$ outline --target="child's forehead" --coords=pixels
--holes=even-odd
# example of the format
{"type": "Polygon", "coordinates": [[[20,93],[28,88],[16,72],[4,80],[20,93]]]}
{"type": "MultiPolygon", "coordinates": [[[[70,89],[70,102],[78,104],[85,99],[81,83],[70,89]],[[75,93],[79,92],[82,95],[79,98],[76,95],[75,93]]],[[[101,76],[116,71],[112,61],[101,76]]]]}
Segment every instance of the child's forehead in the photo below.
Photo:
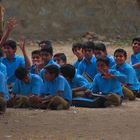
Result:
{"type": "Polygon", "coordinates": [[[39,54],[32,54],[32,57],[35,57],[33,56],[37,57],[41,57],[41,55],[39,54]]]}
{"type": "Polygon", "coordinates": [[[115,55],[121,55],[125,56],[124,53],[125,52],[117,52],[113,55],[117,56],[115,55]]]}
{"type": "Polygon", "coordinates": [[[9,49],[14,49],[9,45],[6,45],[2,47],[9,49]]]}

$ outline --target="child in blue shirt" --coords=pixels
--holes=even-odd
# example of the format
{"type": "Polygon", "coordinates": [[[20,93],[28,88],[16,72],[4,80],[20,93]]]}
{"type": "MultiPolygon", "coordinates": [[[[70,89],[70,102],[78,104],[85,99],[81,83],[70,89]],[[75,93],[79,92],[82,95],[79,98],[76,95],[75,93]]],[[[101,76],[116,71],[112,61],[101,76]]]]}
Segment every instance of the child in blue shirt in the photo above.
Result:
{"type": "Polygon", "coordinates": [[[6,108],[6,102],[7,102],[9,98],[7,84],[5,75],[0,71],[0,114],[5,112],[6,108]]]}
{"type": "Polygon", "coordinates": [[[83,44],[83,51],[84,57],[82,61],[80,63],[77,70],[78,74],[83,75],[88,75],[86,76],[91,78],[89,79],[93,79],[91,81],[93,80],[95,75],[96,75],[97,71],[96,66],[96,60],[94,56],[93,57],[94,48],[95,46],[93,42],[87,42],[83,44]]]}
{"type": "Polygon", "coordinates": [[[9,86],[13,85],[16,79],[15,72],[16,68],[20,67],[18,66],[25,67],[30,67],[30,61],[27,60],[27,62],[25,57],[27,56],[24,46],[21,46],[23,53],[24,54],[26,55],[24,57],[20,56],[18,56],[15,54],[17,49],[17,45],[15,41],[11,40],[7,40],[4,44],[3,46],[4,48],[4,52],[6,56],[1,58],[1,62],[6,66],[7,70],[7,83],[9,86]]]}
{"type": "MultiPolygon", "coordinates": [[[[41,49],[41,56],[44,63],[44,67],[46,66],[49,65],[53,64],[59,67],[60,67],[60,65],[56,63],[53,59],[53,49],[51,46],[44,49],[41,49]]],[[[44,68],[42,69],[41,68],[40,75],[44,81],[44,68]]]]}
{"type": "MultiPolygon", "coordinates": [[[[140,85],[136,75],[136,73],[133,67],[125,62],[127,58],[127,54],[125,50],[123,49],[117,49],[116,51],[115,49],[114,56],[116,63],[117,64],[112,67],[115,69],[126,76],[127,77],[125,82],[122,83],[123,86],[127,88],[131,91],[133,92],[129,94],[131,95],[134,96],[137,94],[138,94],[140,87],[140,85]]],[[[130,99],[131,97],[129,98],[129,95],[125,95],[130,99]]]]}
{"type": "Polygon", "coordinates": [[[75,67],[69,64],[65,64],[67,65],[63,65],[60,69],[61,74],[66,78],[69,83],[72,90],[73,96],[74,97],[78,96],[77,94],[82,92],[79,91],[83,91],[83,94],[85,90],[88,89],[89,89],[90,85],[88,81],[83,76],[76,73],[76,71],[75,67]]]}
{"type": "Polygon", "coordinates": [[[114,64],[115,66],[115,61],[113,57],[113,56],[107,54],[107,52],[105,44],[101,43],[97,43],[95,46],[94,50],[94,54],[96,58],[97,59],[102,56],[103,57],[107,58],[109,61],[110,69],[114,64]]]}
{"type": "Polygon", "coordinates": [[[140,81],[140,37],[136,37],[132,40],[132,44],[133,54],[131,56],[130,61],[131,66],[132,65],[135,70],[139,81],[140,81]]]}
{"type": "Polygon", "coordinates": [[[24,100],[28,101],[28,97],[37,96],[40,94],[42,86],[43,86],[43,82],[41,78],[38,75],[34,74],[28,73],[28,69],[27,71],[26,69],[22,67],[18,67],[15,72],[16,78],[17,78],[15,83],[12,89],[13,98],[12,96],[11,100],[14,100],[15,98],[15,103],[13,103],[15,107],[16,106],[21,107],[16,104],[18,101],[18,103],[22,100],[22,96],[23,98],[25,97],[26,99],[24,100]]]}
{"type": "Polygon", "coordinates": [[[35,74],[39,74],[40,76],[40,71],[44,66],[44,65],[41,55],[41,51],[39,50],[34,50],[34,52],[33,50],[31,54],[32,60],[32,64],[33,64],[30,68],[30,70],[29,68],[30,73],[35,74]]]}
{"type": "Polygon", "coordinates": [[[75,56],[76,54],[77,59],[74,63],[73,66],[77,69],[79,65],[79,64],[83,59],[84,55],[83,57],[83,44],[81,43],[74,43],[72,46],[72,51],[75,56]]]}
{"type": "Polygon", "coordinates": [[[53,56],[53,60],[58,64],[61,66],[62,66],[67,63],[67,58],[65,54],[63,53],[57,53],[53,56]]]}
{"type": "Polygon", "coordinates": [[[71,106],[70,105],[72,98],[72,92],[70,87],[67,81],[63,76],[59,75],[59,69],[56,65],[52,64],[53,65],[49,65],[44,68],[45,69],[44,78],[45,79],[44,84],[44,88],[42,92],[42,95],[50,95],[51,99],[50,97],[49,104],[49,108],[54,109],[67,109],[71,106]]]}
{"type": "MultiPolygon", "coordinates": [[[[96,94],[98,94],[100,93],[107,96],[107,101],[105,102],[105,106],[113,105],[117,106],[121,104],[121,99],[124,95],[123,94],[121,85],[120,80],[121,79],[125,78],[125,76],[115,70],[109,69],[109,60],[107,58],[101,57],[102,58],[98,58],[96,63],[98,71],[99,71],[99,73],[95,75],[95,77],[91,87],[92,92],[96,94]]],[[[85,92],[88,93],[88,91],[85,92]]]]}

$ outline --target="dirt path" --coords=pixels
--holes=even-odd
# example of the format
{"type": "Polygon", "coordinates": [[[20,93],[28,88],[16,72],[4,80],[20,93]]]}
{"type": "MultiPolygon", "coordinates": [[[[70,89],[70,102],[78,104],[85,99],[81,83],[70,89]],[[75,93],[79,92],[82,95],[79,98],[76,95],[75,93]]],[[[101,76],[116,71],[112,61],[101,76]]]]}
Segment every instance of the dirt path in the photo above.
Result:
{"type": "Polygon", "coordinates": [[[95,109],[79,108],[71,107],[71,109],[67,111],[36,110],[20,109],[7,109],[6,115],[0,116],[0,140],[47,140],[45,139],[52,140],[90,140],[90,139],[97,140],[138,140],[140,136],[140,122],[139,124],[140,116],[140,100],[137,99],[137,101],[131,102],[126,102],[120,107],[115,107],[103,109],[95,109]]]}

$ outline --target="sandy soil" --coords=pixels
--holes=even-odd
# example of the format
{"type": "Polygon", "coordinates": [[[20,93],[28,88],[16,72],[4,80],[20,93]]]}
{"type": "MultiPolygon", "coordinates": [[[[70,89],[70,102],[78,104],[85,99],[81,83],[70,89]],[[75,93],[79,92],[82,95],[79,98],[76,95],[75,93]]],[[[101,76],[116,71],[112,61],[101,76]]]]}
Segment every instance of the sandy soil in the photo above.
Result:
{"type": "MultiPolygon", "coordinates": [[[[119,107],[114,107],[102,109],[97,109],[79,108],[71,107],[70,110],[64,111],[39,110],[19,109],[7,109],[6,113],[0,116],[0,140],[78,140],[76,139],[83,140],[140,140],[140,125],[139,121],[140,117],[140,98],[135,101],[130,102],[126,101],[119,107]]],[[[59,44],[54,47],[55,53],[60,51],[66,53],[68,57],[68,62],[72,62],[75,58],[71,51],[71,44],[59,44]]],[[[111,46],[108,47],[109,53],[113,54],[113,52],[116,47],[111,46]]],[[[28,48],[28,55],[33,49],[33,45],[28,48]]],[[[132,49],[128,46],[129,57],[132,49]]],[[[38,47],[36,45],[34,49],[38,47]]],[[[20,51],[17,52],[20,54],[20,51]]]]}
{"type": "Polygon", "coordinates": [[[102,109],[97,109],[79,108],[71,107],[70,110],[64,111],[39,110],[17,109],[7,109],[7,112],[2,116],[0,116],[0,140],[57,140],[91,140],[89,139],[96,140],[139,140],[140,134],[139,129],[140,131],[140,125],[139,121],[140,115],[140,100],[135,101],[122,103],[124,104],[119,107],[114,107],[102,109]]]}

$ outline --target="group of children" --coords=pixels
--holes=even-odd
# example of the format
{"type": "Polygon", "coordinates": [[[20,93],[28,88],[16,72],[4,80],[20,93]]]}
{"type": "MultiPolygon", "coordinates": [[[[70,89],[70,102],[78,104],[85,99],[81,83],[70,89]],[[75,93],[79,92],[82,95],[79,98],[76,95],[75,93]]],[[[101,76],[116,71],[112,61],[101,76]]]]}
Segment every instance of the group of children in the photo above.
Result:
{"type": "Polygon", "coordinates": [[[68,109],[72,105],[78,106],[93,107],[107,107],[112,105],[117,106],[121,105],[122,101],[126,98],[130,100],[135,100],[136,97],[140,97],[140,82],[139,84],[140,76],[140,37],[137,37],[132,40],[132,45],[133,53],[131,56],[130,64],[126,63],[127,56],[127,52],[123,49],[119,48],[114,51],[114,56],[108,55],[107,50],[105,44],[101,43],[95,43],[91,41],[88,41],[84,43],[76,43],[72,45],[72,52],[76,55],[77,59],[73,64],[67,64],[67,58],[65,54],[61,52],[53,55],[53,47],[51,41],[40,41],[38,50],[33,50],[31,55],[32,63],[26,52],[25,45],[25,41],[21,40],[19,45],[21,50],[22,50],[23,56],[17,56],[16,53],[17,47],[17,43],[13,40],[6,40],[7,36],[15,26],[15,21],[13,20],[8,23],[6,32],[3,35],[0,42],[1,51],[0,66],[0,111],[5,113],[6,106],[9,107],[24,108],[31,107],[29,108],[54,109],[58,110],[63,109],[68,109]],[[82,105],[80,100],[83,100],[82,105]]]}

